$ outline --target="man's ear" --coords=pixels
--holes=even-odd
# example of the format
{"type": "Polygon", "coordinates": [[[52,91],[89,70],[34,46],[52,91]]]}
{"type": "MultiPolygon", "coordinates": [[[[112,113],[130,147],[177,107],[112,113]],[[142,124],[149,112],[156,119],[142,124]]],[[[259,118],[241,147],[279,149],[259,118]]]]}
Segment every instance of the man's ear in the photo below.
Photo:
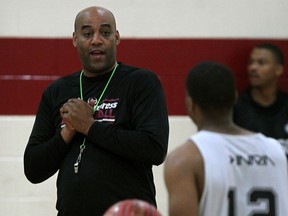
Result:
{"type": "Polygon", "coordinates": [[[187,114],[190,115],[191,114],[193,110],[193,106],[194,106],[192,98],[188,95],[186,95],[186,106],[187,114]]]}
{"type": "Polygon", "coordinates": [[[77,47],[77,37],[75,32],[74,31],[72,36],[73,40],[73,46],[76,47],[77,47]]]}
{"type": "Polygon", "coordinates": [[[277,66],[276,73],[276,74],[278,77],[282,75],[284,71],[284,69],[283,65],[278,64],[280,65],[277,66]]]}
{"type": "Polygon", "coordinates": [[[120,34],[118,30],[116,30],[115,39],[116,37],[116,44],[117,46],[120,42],[120,34]]]}

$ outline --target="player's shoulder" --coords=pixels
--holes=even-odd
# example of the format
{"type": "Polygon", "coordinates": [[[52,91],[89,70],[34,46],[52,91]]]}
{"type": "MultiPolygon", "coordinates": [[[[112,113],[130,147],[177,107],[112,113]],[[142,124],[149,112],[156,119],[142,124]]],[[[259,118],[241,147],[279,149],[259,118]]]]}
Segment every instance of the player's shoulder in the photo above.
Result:
{"type": "Polygon", "coordinates": [[[170,168],[171,169],[185,169],[185,167],[191,166],[195,166],[202,161],[202,157],[197,147],[194,142],[190,139],[187,139],[186,141],[179,146],[169,152],[165,161],[165,166],[170,168]]]}

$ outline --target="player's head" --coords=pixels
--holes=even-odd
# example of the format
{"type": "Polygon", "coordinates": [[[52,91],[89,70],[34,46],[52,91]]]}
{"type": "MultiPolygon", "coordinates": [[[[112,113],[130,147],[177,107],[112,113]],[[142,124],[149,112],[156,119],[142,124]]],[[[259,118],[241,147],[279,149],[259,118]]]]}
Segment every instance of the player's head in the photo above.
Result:
{"type": "Polygon", "coordinates": [[[285,59],[284,61],[284,56],[282,52],[279,47],[273,44],[265,43],[257,45],[253,48],[256,49],[264,49],[270,51],[273,55],[275,59],[275,61],[279,64],[284,65],[285,59]]]}
{"type": "Polygon", "coordinates": [[[154,206],[145,201],[136,199],[128,199],[126,200],[125,200],[118,202],[110,207],[104,214],[103,216],[161,216],[161,215],[154,206]]]}
{"type": "Polygon", "coordinates": [[[252,87],[260,88],[264,88],[272,86],[277,86],[277,82],[279,77],[283,74],[284,70],[284,57],[282,51],[276,45],[270,44],[259,44],[253,48],[250,54],[247,69],[249,81],[252,87]]]}
{"type": "Polygon", "coordinates": [[[210,116],[217,115],[221,112],[227,112],[232,110],[235,103],[236,97],[236,89],[234,77],[232,71],[227,67],[222,64],[215,62],[205,61],[198,64],[192,68],[187,77],[186,84],[186,104],[189,115],[190,106],[188,102],[190,100],[195,104],[197,104],[205,115],[210,116]]]}

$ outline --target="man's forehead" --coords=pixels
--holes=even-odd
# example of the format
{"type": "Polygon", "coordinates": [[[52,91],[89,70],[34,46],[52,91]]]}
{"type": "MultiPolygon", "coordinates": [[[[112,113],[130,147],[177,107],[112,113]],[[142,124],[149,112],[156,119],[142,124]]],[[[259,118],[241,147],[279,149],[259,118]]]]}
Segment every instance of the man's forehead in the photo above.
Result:
{"type": "Polygon", "coordinates": [[[91,9],[87,9],[79,13],[75,21],[75,27],[82,29],[88,27],[96,27],[94,26],[101,27],[116,27],[116,25],[113,14],[109,11],[103,9],[93,8],[89,8],[91,9]]]}
{"type": "Polygon", "coordinates": [[[273,58],[273,53],[270,51],[266,49],[263,49],[257,48],[253,50],[251,54],[251,57],[263,58],[267,59],[268,58],[273,58]]]}
{"type": "MultiPolygon", "coordinates": [[[[84,24],[80,26],[79,26],[81,30],[92,28],[94,27],[94,25],[88,24],[84,24]]],[[[112,28],[111,24],[107,23],[103,23],[99,25],[99,28],[112,28]]]]}
{"type": "Polygon", "coordinates": [[[273,64],[277,64],[277,60],[275,55],[270,50],[261,48],[256,48],[251,52],[249,60],[251,63],[251,61],[264,62],[273,64]]]}

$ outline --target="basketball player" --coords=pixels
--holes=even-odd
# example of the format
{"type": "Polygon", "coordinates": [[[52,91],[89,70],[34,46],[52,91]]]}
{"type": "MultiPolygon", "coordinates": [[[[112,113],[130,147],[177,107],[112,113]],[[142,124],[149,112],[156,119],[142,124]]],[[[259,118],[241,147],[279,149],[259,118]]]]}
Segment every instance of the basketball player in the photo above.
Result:
{"type": "Polygon", "coordinates": [[[278,82],[280,78],[284,73],[284,56],[280,48],[273,44],[265,43],[254,46],[250,54],[247,69],[250,87],[246,91],[241,94],[234,108],[234,122],[240,126],[249,130],[262,133],[267,136],[277,139],[282,145],[286,151],[288,157],[288,94],[282,90],[281,90],[278,82]]]}
{"type": "Polygon", "coordinates": [[[288,184],[287,161],[284,151],[281,146],[275,139],[266,137],[260,133],[255,133],[239,127],[232,122],[232,112],[236,93],[235,84],[232,72],[226,66],[213,62],[202,62],[194,67],[190,72],[187,78],[186,89],[187,89],[186,104],[188,114],[197,126],[199,131],[193,135],[182,145],[171,152],[168,156],[164,167],[165,181],[169,197],[169,216],[254,216],[258,215],[283,216],[288,216],[288,184]]]}

